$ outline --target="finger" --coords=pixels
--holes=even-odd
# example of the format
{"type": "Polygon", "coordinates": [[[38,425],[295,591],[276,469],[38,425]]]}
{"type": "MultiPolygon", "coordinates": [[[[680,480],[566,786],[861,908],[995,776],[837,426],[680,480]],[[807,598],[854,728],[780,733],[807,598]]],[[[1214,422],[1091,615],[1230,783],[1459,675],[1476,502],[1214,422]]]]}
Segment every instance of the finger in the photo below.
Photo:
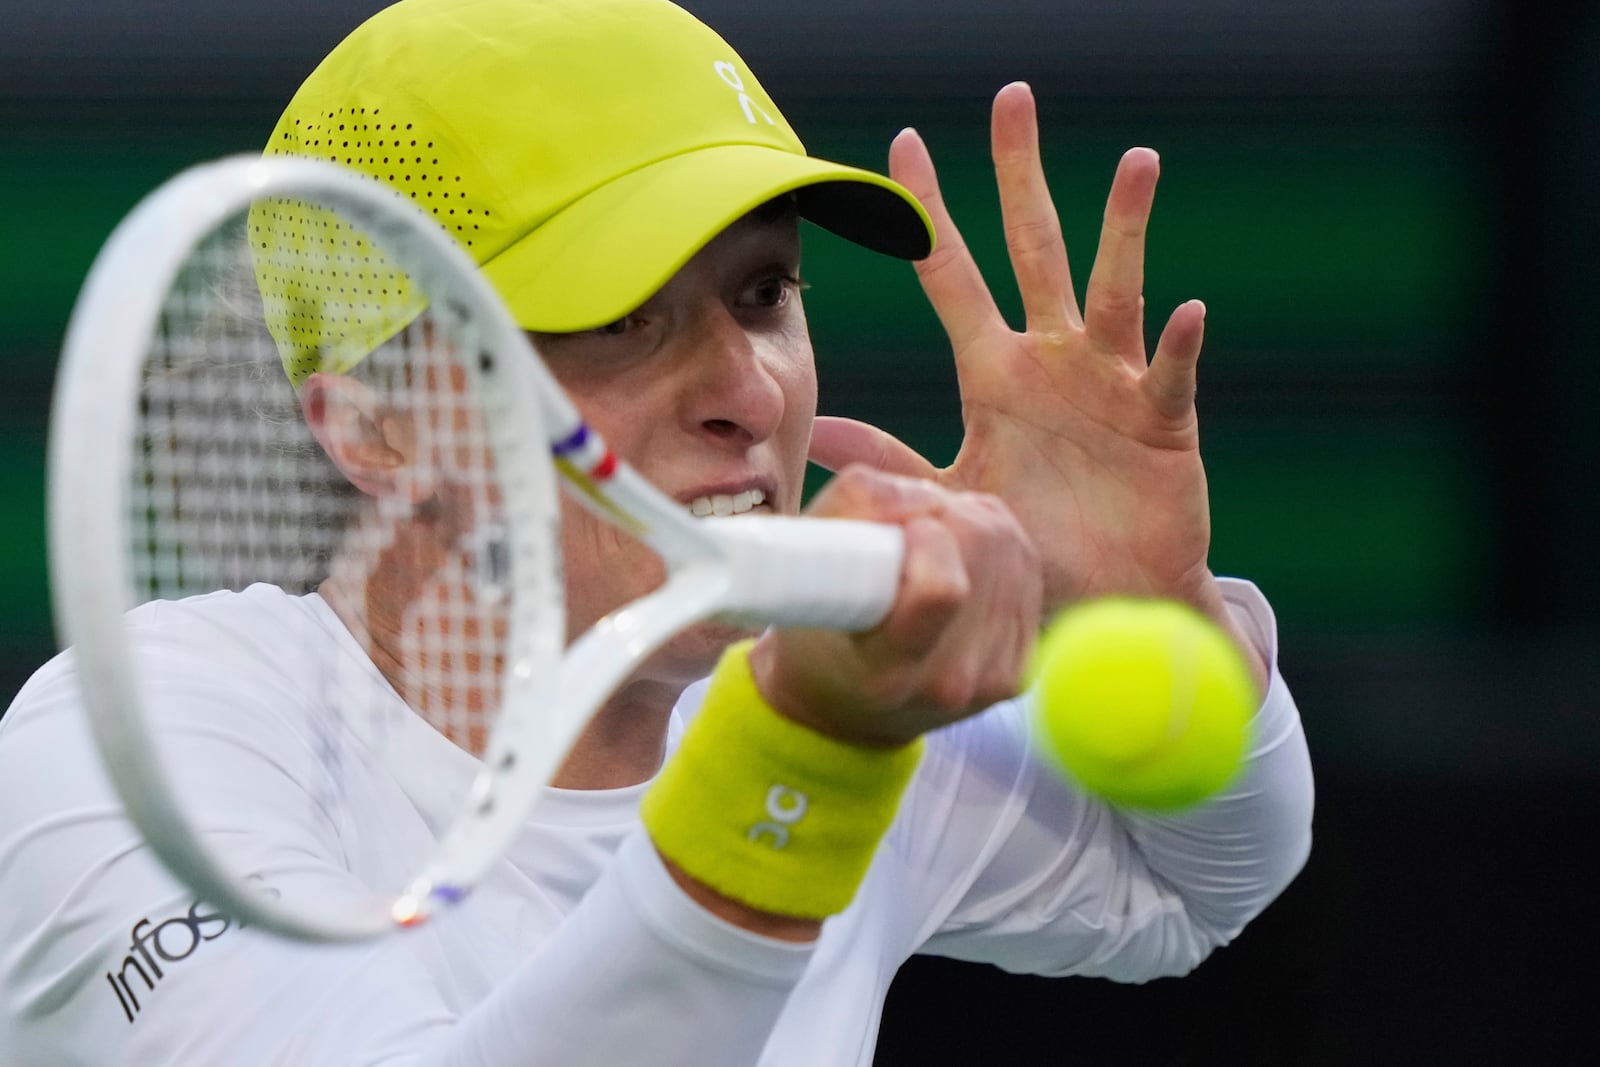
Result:
{"type": "Polygon", "coordinates": [[[1068,257],[1058,217],[1043,170],[1035,101],[1029,86],[1018,81],[1003,88],[995,99],[991,129],[992,149],[1006,241],[1030,331],[1054,331],[1083,325],[1072,283],[1068,257]]]}
{"type": "Polygon", "coordinates": [[[844,468],[819,491],[805,510],[809,516],[827,518],[847,518],[890,523],[903,523],[917,517],[942,516],[948,507],[952,494],[931,481],[894,475],[854,463],[844,468]]]}
{"type": "Polygon", "coordinates": [[[964,598],[961,612],[945,630],[932,658],[937,667],[929,679],[929,695],[935,705],[949,712],[961,712],[1016,695],[1021,669],[1020,653],[1030,639],[1022,635],[1022,624],[1036,625],[1041,582],[1037,552],[1013,514],[999,498],[979,493],[960,493],[954,497],[942,524],[955,535],[970,591],[964,598]]]}
{"type": "MultiPolygon", "coordinates": [[[[758,670],[762,695],[794,719],[816,721],[823,732],[840,738],[877,732],[869,720],[848,721],[865,711],[870,716],[901,708],[921,690],[930,665],[924,662],[937,647],[973,592],[956,535],[940,514],[901,515],[904,555],[893,602],[885,617],[869,631],[848,634],[830,630],[776,627],[763,636],[761,654],[768,662],[758,670]]],[[[861,511],[858,493],[872,482],[891,483],[887,476],[866,471],[870,478],[832,495],[838,498],[825,503],[821,494],[809,513],[840,517],[885,519],[887,515],[861,511]]],[[[903,733],[900,743],[925,729],[926,725],[903,733]]]]}
{"type": "Polygon", "coordinates": [[[837,472],[852,463],[859,463],[878,470],[913,478],[933,479],[937,473],[933,465],[914,450],[887,432],[863,422],[841,417],[819,416],[814,423],[808,459],[827,470],[837,472]]]}
{"type": "Polygon", "coordinates": [[[934,225],[936,238],[934,251],[927,257],[914,265],[924,290],[952,343],[958,359],[976,338],[1004,323],[991,295],[944,202],[929,152],[916,131],[907,127],[893,140],[889,152],[890,176],[911,191],[923,205],[934,225]]]}
{"type": "Polygon", "coordinates": [[[905,553],[899,588],[893,607],[877,629],[878,635],[900,656],[922,657],[933,651],[946,637],[952,622],[959,614],[972,590],[960,545],[954,533],[940,518],[918,517],[904,523],[905,553]]]}
{"type": "Polygon", "coordinates": [[[1033,646],[1042,612],[1043,578],[1041,557],[1036,545],[1014,513],[1000,498],[992,498],[989,511],[994,516],[998,549],[989,554],[999,562],[1001,580],[993,584],[1003,592],[989,629],[995,643],[995,651],[989,660],[993,676],[990,684],[996,687],[994,700],[1014,696],[1020,689],[1024,666],[1033,646]]]}
{"type": "Polygon", "coordinates": [[[1197,367],[1204,335],[1205,304],[1198,300],[1191,300],[1175,309],[1159,340],[1155,354],[1141,384],[1156,410],[1169,421],[1179,421],[1192,417],[1197,381],[1197,367]]]}
{"type": "Polygon", "coordinates": [[[1100,350],[1119,355],[1129,364],[1144,365],[1143,298],[1145,239],[1159,171],[1159,157],[1149,148],[1133,148],[1122,156],[1109,194],[1099,246],[1086,291],[1084,315],[1087,334],[1100,350]]]}

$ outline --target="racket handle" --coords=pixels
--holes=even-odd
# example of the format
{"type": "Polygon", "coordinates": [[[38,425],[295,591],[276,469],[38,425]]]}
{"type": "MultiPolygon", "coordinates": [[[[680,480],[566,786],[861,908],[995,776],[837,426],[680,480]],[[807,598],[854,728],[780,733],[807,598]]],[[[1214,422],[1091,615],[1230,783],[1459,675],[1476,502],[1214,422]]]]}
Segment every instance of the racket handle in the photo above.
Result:
{"type": "Polygon", "coordinates": [[[818,627],[854,631],[872,629],[887,613],[897,594],[904,553],[903,532],[896,526],[856,520],[757,516],[723,519],[709,518],[698,521],[713,526],[715,540],[722,546],[730,583],[721,615],[781,626],[818,627]]]}

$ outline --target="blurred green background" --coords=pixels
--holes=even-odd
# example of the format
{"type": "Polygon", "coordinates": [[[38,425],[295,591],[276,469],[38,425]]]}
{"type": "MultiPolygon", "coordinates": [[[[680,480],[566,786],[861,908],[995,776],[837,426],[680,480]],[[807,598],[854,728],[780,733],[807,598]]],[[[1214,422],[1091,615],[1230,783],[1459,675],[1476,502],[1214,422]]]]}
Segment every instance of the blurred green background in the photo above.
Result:
{"type": "MultiPolygon", "coordinates": [[[[1595,280],[1599,18],[1589,2],[1531,6],[1468,0],[1207,3],[1203,0],[828,1],[782,7],[704,0],[688,4],[744,53],[814,153],[880,169],[892,134],[914,124],[932,148],[948,200],[1002,305],[1017,316],[987,153],[987,103],[1006,80],[1028,79],[1039,98],[1047,162],[1080,287],[1091,263],[1105,191],[1120,152],[1139,143],[1159,149],[1164,167],[1149,244],[1147,323],[1152,339],[1170,308],[1196,295],[1209,305],[1199,405],[1214,508],[1213,569],[1256,579],[1279,612],[1283,668],[1301,705],[1319,774],[1318,840],[1308,870],[1255,927],[1191,978],[1133,989],[1009,978],[981,968],[915,961],[895,985],[879,1062],[1009,1062],[1048,1048],[1087,1062],[1476,1062],[1566,1054],[1585,1020],[1577,989],[1559,977],[1593,927],[1574,870],[1594,812],[1600,759],[1596,445],[1587,410],[1597,399],[1595,280]]],[[[0,360],[0,508],[0,681],[9,693],[53,650],[43,549],[43,450],[54,361],[78,283],[105,234],[141,194],[186,164],[259,146],[300,77],[376,3],[123,0],[19,7],[0,42],[0,360]]],[[[947,346],[910,270],[812,230],[807,244],[808,306],[821,366],[823,411],[873,420],[942,463],[960,443],[959,408],[947,346]]]]}

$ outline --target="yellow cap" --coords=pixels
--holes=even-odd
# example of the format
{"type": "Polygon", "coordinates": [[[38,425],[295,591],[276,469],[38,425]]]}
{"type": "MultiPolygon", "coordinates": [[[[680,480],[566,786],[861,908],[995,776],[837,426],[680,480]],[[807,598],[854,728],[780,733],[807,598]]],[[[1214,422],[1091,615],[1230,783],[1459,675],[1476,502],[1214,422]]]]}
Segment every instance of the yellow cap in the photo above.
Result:
{"type": "MultiPolygon", "coordinates": [[[[932,248],[932,227],[912,194],[883,176],[811,157],[741,58],[713,31],[667,0],[403,0],[370,19],[335,48],[302,85],[279,122],[265,151],[330,159],[385,181],[431,212],[480,265],[523,329],[568,333],[612,322],[639,306],[715,235],[752,208],[793,190],[801,216],[871,249],[904,258],[922,258],[932,248]]],[[[350,309],[324,306],[320,293],[340,286],[305,285],[260,264],[305,241],[303,215],[292,229],[255,240],[269,320],[296,383],[315,369],[346,369],[383,338],[366,329],[347,337],[326,325],[350,309]],[[275,322],[286,302],[295,326],[275,322]]]]}

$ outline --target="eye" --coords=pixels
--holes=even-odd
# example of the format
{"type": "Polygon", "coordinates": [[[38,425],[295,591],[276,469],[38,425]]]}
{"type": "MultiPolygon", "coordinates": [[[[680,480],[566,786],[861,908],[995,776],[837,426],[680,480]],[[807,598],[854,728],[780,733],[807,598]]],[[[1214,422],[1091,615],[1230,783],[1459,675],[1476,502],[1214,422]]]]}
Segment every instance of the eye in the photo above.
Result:
{"type": "Polygon", "coordinates": [[[792,293],[805,287],[797,277],[787,274],[780,274],[765,278],[755,284],[750,291],[751,304],[761,307],[774,308],[785,306],[792,293]]]}
{"type": "Polygon", "coordinates": [[[586,332],[594,335],[603,336],[622,336],[637,324],[634,316],[628,315],[606,324],[592,329],[586,332]]]}

